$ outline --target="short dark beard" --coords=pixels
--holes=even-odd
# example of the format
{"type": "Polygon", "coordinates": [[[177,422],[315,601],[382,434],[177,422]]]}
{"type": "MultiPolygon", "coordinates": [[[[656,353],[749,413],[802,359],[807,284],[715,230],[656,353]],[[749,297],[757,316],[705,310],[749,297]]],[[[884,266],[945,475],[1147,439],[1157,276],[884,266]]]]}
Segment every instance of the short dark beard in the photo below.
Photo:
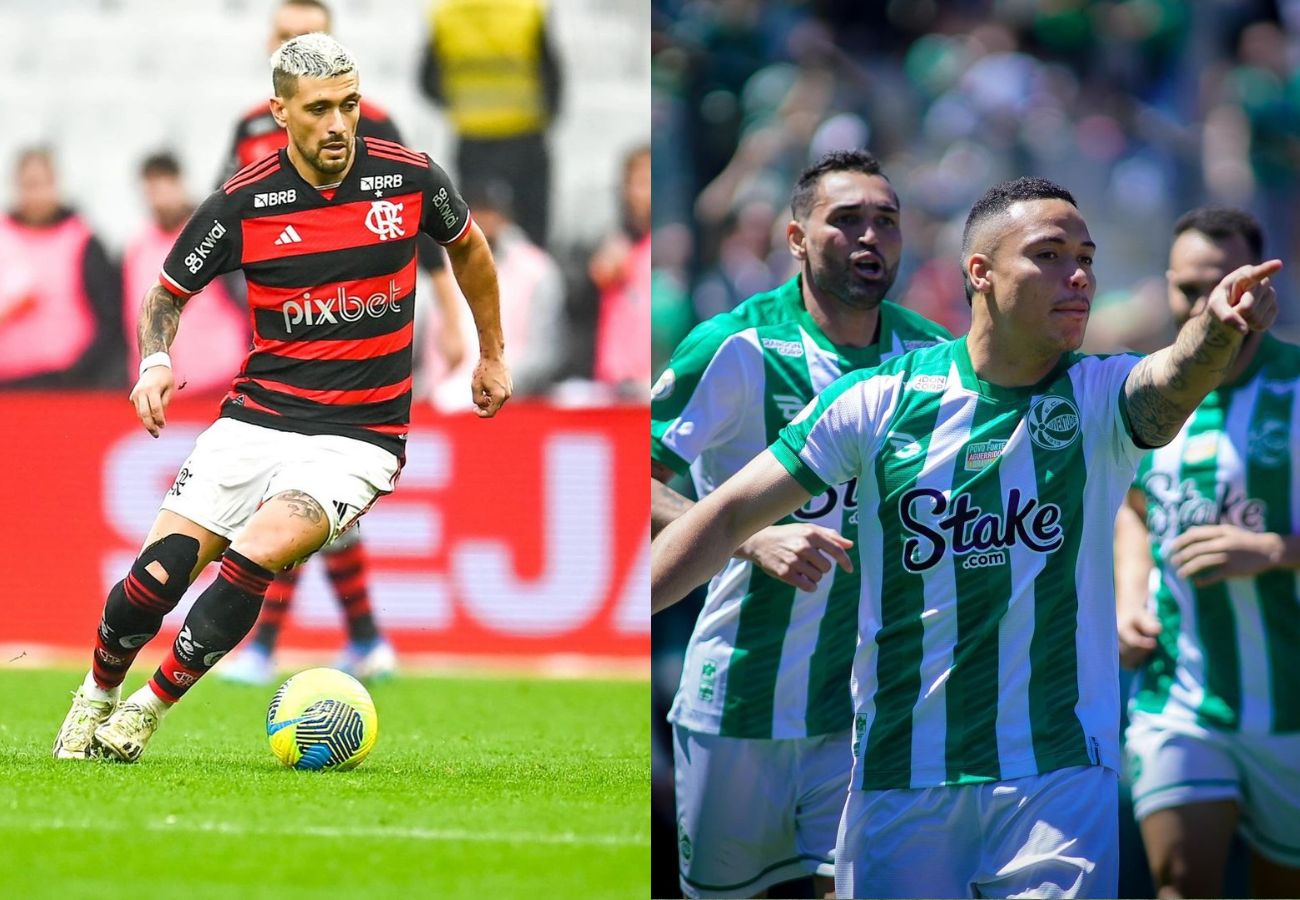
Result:
{"type": "Polygon", "coordinates": [[[897,264],[891,269],[886,269],[883,278],[876,284],[865,284],[857,281],[850,264],[842,268],[831,265],[816,267],[809,266],[810,276],[814,286],[823,295],[833,297],[846,306],[859,311],[867,311],[878,308],[885,298],[893,284],[897,274],[897,264]]]}
{"type": "Polygon", "coordinates": [[[295,146],[302,157],[314,170],[323,175],[337,175],[343,172],[349,164],[355,151],[355,145],[350,145],[347,153],[336,167],[332,164],[324,164],[321,155],[322,151],[318,149],[315,153],[310,153],[301,145],[295,142],[295,146]]]}

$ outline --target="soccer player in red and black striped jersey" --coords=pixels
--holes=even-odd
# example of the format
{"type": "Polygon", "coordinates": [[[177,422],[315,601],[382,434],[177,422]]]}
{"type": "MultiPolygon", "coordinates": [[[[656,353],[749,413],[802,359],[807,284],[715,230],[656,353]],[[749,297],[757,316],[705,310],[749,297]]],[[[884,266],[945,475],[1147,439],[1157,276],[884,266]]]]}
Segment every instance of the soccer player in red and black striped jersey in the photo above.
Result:
{"type": "Polygon", "coordinates": [[[140,326],[141,375],[130,397],[142,424],[154,437],[160,433],[175,386],[168,355],[186,301],[220,273],[244,270],[255,341],[222,406],[219,420],[200,436],[165,499],[140,555],[123,581],[109,591],[91,666],[56,739],[53,754],[61,759],[106,756],[134,762],[153,735],[164,713],[251,630],[274,572],[301,561],[352,525],[378,497],[394,489],[410,412],[416,233],[423,231],[443,244],[477,327],[481,354],[470,385],[480,417],[493,417],[512,393],[503,353],[496,274],[488,244],[447,176],[428,156],[391,142],[356,137],[360,98],[357,66],[349,52],[326,34],[313,33],[285,42],[272,57],[275,119],[290,134],[288,147],[241,170],[200,206],[169,254],[159,280],[142,302],[140,326]],[[222,555],[221,574],[196,600],[169,652],[146,686],[119,703],[120,685],[134,659],[203,568],[222,555]]]}
{"type": "MultiPolygon", "coordinates": [[[[336,666],[363,679],[391,674],[397,666],[393,646],[381,635],[370,601],[367,556],[359,528],[353,528],[323,549],[321,556],[329,580],[343,612],[348,643],[336,666]]],[[[218,671],[218,677],[249,683],[269,683],[274,676],[274,654],[281,627],[291,607],[301,569],[295,568],[279,573],[267,591],[262,612],[249,640],[218,671]]],[[[428,272],[438,312],[438,350],[449,368],[455,368],[463,357],[459,306],[461,301],[445,265],[445,254],[430,237],[423,236],[418,247],[420,268],[428,272]]],[[[287,146],[287,136],[264,99],[238,121],[220,183],[229,180],[237,171],[287,146]]],[[[313,32],[331,33],[332,17],[329,7],[319,0],[282,0],[273,12],[266,53],[270,54],[291,38],[313,32]]],[[[377,138],[400,144],[404,142],[394,121],[367,98],[360,102],[356,136],[377,138]]]]}

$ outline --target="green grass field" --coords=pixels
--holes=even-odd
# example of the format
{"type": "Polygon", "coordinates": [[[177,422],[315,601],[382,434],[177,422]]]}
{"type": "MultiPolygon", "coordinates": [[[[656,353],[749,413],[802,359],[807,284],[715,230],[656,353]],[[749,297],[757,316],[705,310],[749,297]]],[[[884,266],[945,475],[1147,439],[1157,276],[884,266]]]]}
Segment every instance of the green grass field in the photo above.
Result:
{"type": "MultiPolygon", "coordinates": [[[[371,687],[381,721],[379,741],[370,758],[352,772],[298,772],[280,767],[267,746],[263,717],[274,688],[233,686],[208,678],[168,717],[138,764],[60,761],[50,757],[52,741],[81,675],[73,670],[0,670],[0,898],[143,898],[502,897],[644,898],[649,892],[649,688],[647,682],[405,677],[371,687]]],[[[125,684],[127,693],[143,681],[143,672],[125,684]]]]}

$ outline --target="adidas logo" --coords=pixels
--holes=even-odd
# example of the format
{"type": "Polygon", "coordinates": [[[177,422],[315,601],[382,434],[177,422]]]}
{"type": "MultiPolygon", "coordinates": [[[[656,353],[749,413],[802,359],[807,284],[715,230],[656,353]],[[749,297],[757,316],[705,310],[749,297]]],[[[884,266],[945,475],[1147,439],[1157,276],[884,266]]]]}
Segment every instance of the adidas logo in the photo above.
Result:
{"type": "Polygon", "coordinates": [[[292,225],[287,225],[273,244],[278,245],[284,245],[303,242],[303,240],[296,230],[292,225]]]}
{"type": "Polygon", "coordinates": [[[333,503],[340,523],[345,526],[348,524],[352,513],[358,507],[336,500],[333,503]]]}

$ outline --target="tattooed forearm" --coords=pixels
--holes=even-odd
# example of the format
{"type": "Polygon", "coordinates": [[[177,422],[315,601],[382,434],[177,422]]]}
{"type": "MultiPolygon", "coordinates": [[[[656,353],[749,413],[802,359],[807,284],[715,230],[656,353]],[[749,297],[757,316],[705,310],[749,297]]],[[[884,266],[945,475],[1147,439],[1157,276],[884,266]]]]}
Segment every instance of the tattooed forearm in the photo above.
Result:
{"type": "Polygon", "coordinates": [[[671,522],[678,518],[695,505],[692,501],[673,490],[660,481],[652,478],[651,483],[651,519],[652,537],[656,535],[671,522]]]}
{"type": "Polygon", "coordinates": [[[178,297],[160,285],[156,285],[146,293],[141,305],[138,329],[138,341],[142,358],[157,352],[166,352],[175,338],[178,328],[181,310],[187,299],[178,297]]]}
{"type": "Polygon", "coordinates": [[[277,495],[277,499],[286,503],[290,508],[290,516],[305,518],[313,524],[318,524],[325,520],[325,514],[323,509],[317,501],[307,493],[296,490],[290,490],[277,495]]]}
{"type": "Polygon", "coordinates": [[[1142,360],[1130,373],[1125,388],[1127,408],[1135,436],[1143,443],[1153,447],[1162,446],[1172,440],[1188,417],[1210,391],[1219,385],[1241,346],[1242,334],[1211,315],[1200,315],[1188,321],[1180,331],[1173,345],[1142,360]]]}

